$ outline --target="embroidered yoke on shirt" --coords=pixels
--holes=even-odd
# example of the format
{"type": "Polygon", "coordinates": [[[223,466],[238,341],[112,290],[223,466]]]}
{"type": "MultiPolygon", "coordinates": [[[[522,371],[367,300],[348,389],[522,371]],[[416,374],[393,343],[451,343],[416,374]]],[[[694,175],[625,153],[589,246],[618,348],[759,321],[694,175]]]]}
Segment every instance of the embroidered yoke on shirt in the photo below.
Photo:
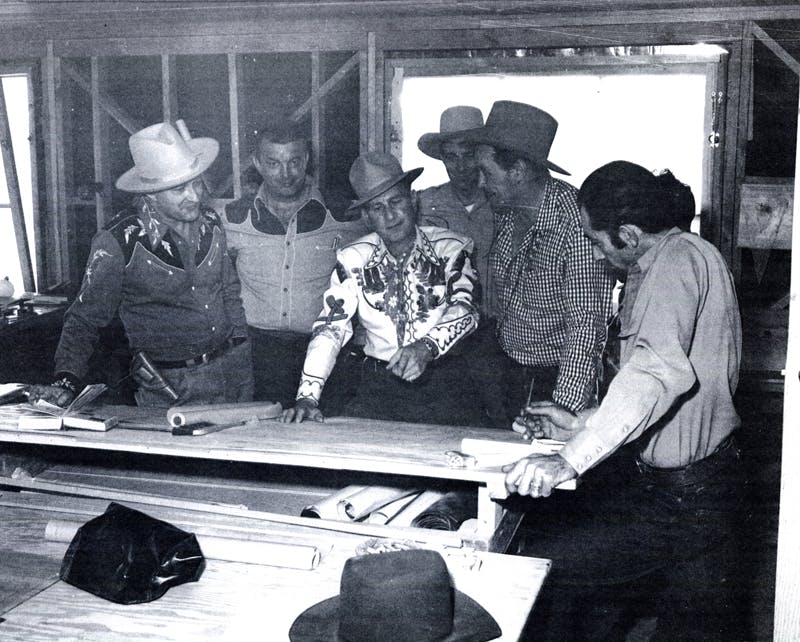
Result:
{"type": "Polygon", "coordinates": [[[516,361],[527,366],[556,366],[560,368],[552,400],[573,411],[581,410],[593,398],[606,332],[606,321],[610,314],[612,281],[601,263],[593,258],[591,245],[582,232],[574,187],[565,182],[550,177],[535,222],[527,231],[518,250],[514,251],[514,229],[521,217],[510,208],[495,212],[496,239],[490,258],[499,304],[499,339],[504,351],[516,361]]]}
{"type": "Polygon", "coordinates": [[[297,398],[311,398],[318,401],[325,383],[333,368],[339,350],[352,336],[352,320],[356,312],[366,332],[365,355],[387,362],[399,348],[424,338],[434,349],[438,359],[477,327],[478,315],[472,299],[477,278],[471,261],[472,242],[469,238],[445,229],[433,227],[417,227],[415,243],[404,262],[398,263],[376,233],[369,234],[340,251],[336,268],[330,279],[330,288],[325,292],[322,313],[314,324],[298,392],[297,398]]]}

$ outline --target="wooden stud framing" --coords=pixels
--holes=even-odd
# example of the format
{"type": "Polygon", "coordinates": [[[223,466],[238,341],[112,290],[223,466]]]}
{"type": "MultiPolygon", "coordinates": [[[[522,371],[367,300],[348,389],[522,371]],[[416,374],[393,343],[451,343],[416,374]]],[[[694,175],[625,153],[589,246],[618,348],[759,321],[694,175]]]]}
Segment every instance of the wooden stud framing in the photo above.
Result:
{"type": "MultiPolygon", "coordinates": [[[[357,68],[360,62],[360,60],[358,52],[345,62],[330,78],[320,85],[317,92],[317,96],[321,100],[337,87],[342,80],[352,71],[357,68]]],[[[311,109],[315,96],[313,91],[311,97],[293,112],[291,118],[296,121],[300,121],[311,109]]]]}
{"type": "Polygon", "coordinates": [[[376,103],[376,41],[374,32],[369,32],[367,40],[367,85],[366,89],[367,97],[367,146],[369,150],[376,150],[376,111],[378,107],[376,103]]]}
{"type": "Polygon", "coordinates": [[[231,53],[227,54],[228,72],[230,127],[232,168],[232,179],[235,199],[241,198],[242,192],[241,175],[243,171],[241,159],[239,115],[238,93],[240,84],[239,69],[236,54],[231,53]]]}
{"type": "Polygon", "coordinates": [[[59,96],[61,88],[61,61],[53,55],[53,42],[48,40],[44,79],[47,110],[47,157],[46,168],[48,179],[48,236],[52,239],[52,243],[47,245],[53,250],[47,254],[52,257],[53,263],[48,265],[47,284],[55,286],[64,283],[70,276],[70,262],[67,233],[67,226],[64,188],[62,171],[63,161],[61,154],[61,101],[59,96]]]}
{"type": "Polygon", "coordinates": [[[91,57],[91,66],[92,125],[93,129],[95,196],[97,230],[102,229],[112,216],[111,194],[112,180],[109,164],[109,117],[100,104],[100,97],[102,93],[102,86],[106,78],[107,73],[106,60],[95,57],[91,57]]]}
{"type": "Polygon", "coordinates": [[[35,290],[35,285],[28,242],[28,238],[14,155],[5,97],[2,81],[0,78],[0,144],[6,181],[10,203],[10,207],[17,249],[20,264],[24,290],[31,292],[35,290]]]}
{"type": "MultiPolygon", "coordinates": [[[[107,113],[123,127],[130,135],[143,128],[141,124],[133,118],[128,115],[111,97],[106,94],[100,93],[97,98],[99,103],[107,113]]],[[[91,94],[92,90],[91,84],[91,80],[86,78],[80,71],[67,61],[61,60],[61,66],[64,72],[83,89],[87,92],[91,94]]]]}
{"type": "Polygon", "coordinates": [[[320,51],[313,51],[311,54],[311,95],[309,99],[311,102],[311,132],[312,154],[312,165],[316,173],[317,186],[324,184],[325,170],[321,162],[324,157],[324,148],[322,118],[321,101],[319,93],[321,72],[320,63],[320,51]]]}
{"type": "Polygon", "coordinates": [[[175,81],[176,74],[175,69],[175,56],[167,54],[161,54],[162,107],[163,121],[173,123],[178,119],[180,115],[178,110],[177,85],[175,81]]]}

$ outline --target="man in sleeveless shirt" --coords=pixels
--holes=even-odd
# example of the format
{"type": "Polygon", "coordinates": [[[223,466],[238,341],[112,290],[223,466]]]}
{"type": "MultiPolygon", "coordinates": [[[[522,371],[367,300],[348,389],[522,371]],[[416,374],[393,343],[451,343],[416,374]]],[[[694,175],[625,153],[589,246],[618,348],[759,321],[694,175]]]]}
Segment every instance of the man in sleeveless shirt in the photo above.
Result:
{"type": "Polygon", "coordinates": [[[292,404],[312,326],[322,306],[322,295],[328,284],[336,259],[336,251],[366,231],[360,219],[350,220],[348,213],[339,218],[329,211],[320,192],[309,174],[310,145],[303,131],[293,122],[278,122],[259,130],[252,161],[263,180],[254,198],[244,198],[226,205],[225,214],[229,244],[242,285],[242,295],[253,351],[255,383],[255,399],[281,402],[284,406],[292,404]]]}

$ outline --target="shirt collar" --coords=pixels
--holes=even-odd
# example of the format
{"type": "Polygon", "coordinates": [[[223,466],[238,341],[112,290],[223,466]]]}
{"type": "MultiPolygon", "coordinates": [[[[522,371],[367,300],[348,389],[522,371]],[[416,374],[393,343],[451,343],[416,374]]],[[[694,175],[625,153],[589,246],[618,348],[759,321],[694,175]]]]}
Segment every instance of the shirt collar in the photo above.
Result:
{"type": "MultiPolygon", "coordinates": [[[[324,207],[323,197],[317,186],[313,184],[311,177],[307,175],[304,180],[303,195],[302,199],[298,201],[298,205],[295,209],[295,214],[301,210],[309,201],[314,200],[324,207]]],[[[268,198],[265,187],[265,183],[263,181],[258,190],[254,200],[261,203],[262,207],[272,214],[268,206],[268,198]]]]}
{"type": "MultiPolygon", "coordinates": [[[[414,243],[407,257],[421,255],[430,261],[435,262],[436,258],[432,243],[418,225],[415,228],[415,239],[414,243]]],[[[396,259],[389,252],[380,236],[378,236],[378,245],[366,267],[373,267],[383,262],[388,259],[396,263],[396,259]]]]}
{"type": "Polygon", "coordinates": [[[658,254],[669,239],[681,233],[680,227],[673,227],[663,235],[664,236],[651,247],[640,257],[636,260],[635,267],[644,274],[652,266],[655,261],[658,254]]]}

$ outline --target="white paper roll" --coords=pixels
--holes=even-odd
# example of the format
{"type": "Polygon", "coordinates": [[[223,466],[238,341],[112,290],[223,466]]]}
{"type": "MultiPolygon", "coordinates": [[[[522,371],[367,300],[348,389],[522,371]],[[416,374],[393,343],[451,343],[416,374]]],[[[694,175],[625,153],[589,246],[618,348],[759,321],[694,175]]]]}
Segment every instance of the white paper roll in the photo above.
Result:
{"type": "Polygon", "coordinates": [[[339,505],[341,501],[357,493],[365,488],[366,486],[352,485],[344,488],[318,501],[312,505],[306,506],[301,512],[301,517],[309,517],[335,520],[340,519],[348,519],[346,515],[340,515],[339,505]]]}
{"type": "Polygon", "coordinates": [[[392,487],[376,486],[369,486],[358,492],[341,500],[339,504],[340,515],[343,511],[345,517],[355,521],[362,519],[375,510],[383,507],[399,499],[415,494],[419,490],[411,489],[400,489],[392,487]]]}
{"type": "MultiPolygon", "coordinates": [[[[304,570],[314,570],[321,560],[321,552],[317,547],[310,545],[302,545],[262,540],[255,536],[249,539],[203,535],[197,535],[197,540],[206,559],[238,562],[304,570]]],[[[82,525],[81,523],[61,520],[50,520],[45,527],[45,539],[49,541],[70,542],[82,525]]]]}
{"type": "Polygon", "coordinates": [[[373,510],[367,517],[366,522],[372,524],[386,524],[418,496],[419,492],[400,498],[382,507],[373,510]]]}
{"type": "Polygon", "coordinates": [[[170,425],[176,427],[200,421],[207,421],[217,424],[256,421],[263,419],[273,419],[279,417],[283,411],[280,403],[258,402],[236,403],[176,406],[167,410],[167,418],[170,425]]]}

